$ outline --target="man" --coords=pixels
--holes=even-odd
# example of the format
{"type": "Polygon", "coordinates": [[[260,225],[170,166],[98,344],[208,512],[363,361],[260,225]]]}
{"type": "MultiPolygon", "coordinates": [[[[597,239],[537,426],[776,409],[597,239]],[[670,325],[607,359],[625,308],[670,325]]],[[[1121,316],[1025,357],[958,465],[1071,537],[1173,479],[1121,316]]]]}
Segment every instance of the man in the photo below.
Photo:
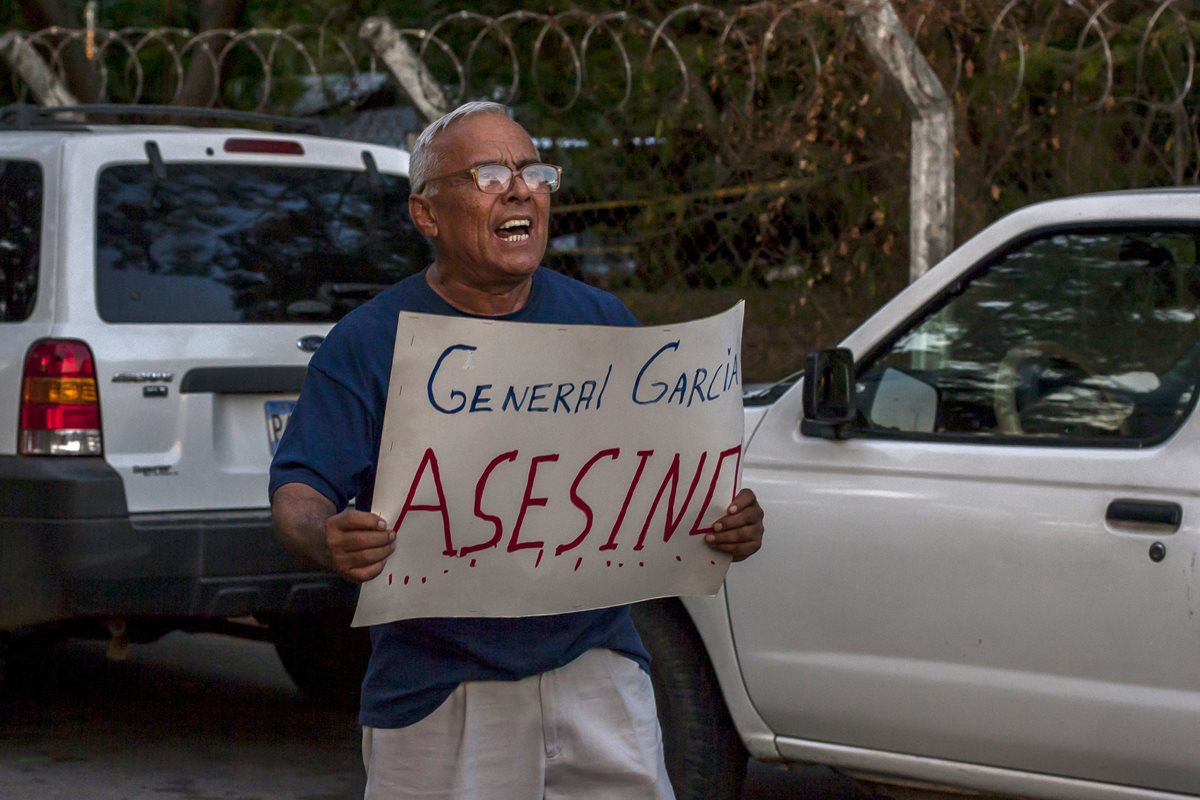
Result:
{"type": "MultiPolygon", "coordinates": [[[[558,188],[560,169],[541,163],[529,135],[496,103],[468,103],[431,124],[418,139],[411,156],[409,212],[419,232],[431,241],[435,260],[421,273],[401,281],[339,322],[312,360],[300,398],[271,469],[272,511],[279,536],[290,548],[320,566],[358,583],[377,576],[394,547],[394,534],[383,519],[369,512],[398,314],[401,310],[532,322],[636,325],[633,315],[614,296],[540,267],[547,241],[549,194],[558,188]]],[[[372,655],[364,681],[360,715],[368,800],[415,797],[493,800],[670,798],[645,651],[624,606],[576,613],[515,619],[424,619],[400,621],[372,627],[372,655]]],[[[743,489],[707,538],[709,545],[740,560],[760,549],[763,530],[761,509],[751,491],[743,489]]]]}

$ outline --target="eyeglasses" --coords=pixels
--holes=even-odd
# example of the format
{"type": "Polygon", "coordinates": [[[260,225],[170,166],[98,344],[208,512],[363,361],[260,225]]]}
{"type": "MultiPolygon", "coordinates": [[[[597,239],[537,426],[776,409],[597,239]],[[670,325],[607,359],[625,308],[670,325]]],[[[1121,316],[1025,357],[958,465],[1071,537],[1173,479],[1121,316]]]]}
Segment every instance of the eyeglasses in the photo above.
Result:
{"type": "Polygon", "coordinates": [[[515,172],[506,165],[491,163],[427,179],[421,188],[433,181],[469,173],[478,189],[487,194],[502,194],[510,189],[515,174],[519,174],[526,187],[531,193],[548,194],[559,190],[562,169],[558,166],[542,163],[527,164],[515,172]]]}

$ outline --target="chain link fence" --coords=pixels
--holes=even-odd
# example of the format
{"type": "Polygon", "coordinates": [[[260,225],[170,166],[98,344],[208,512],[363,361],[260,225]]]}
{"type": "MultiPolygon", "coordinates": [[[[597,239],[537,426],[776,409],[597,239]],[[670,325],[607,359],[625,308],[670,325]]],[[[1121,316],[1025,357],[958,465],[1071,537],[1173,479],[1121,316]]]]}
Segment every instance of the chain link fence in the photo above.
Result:
{"type": "MultiPolygon", "coordinates": [[[[908,281],[910,103],[871,57],[855,26],[854,3],[812,2],[681,6],[656,19],[626,11],[543,14],[522,10],[491,18],[467,10],[396,30],[416,58],[418,85],[400,86],[363,34],[365,20],[335,14],[317,27],[193,32],[179,29],[65,30],[8,33],[0,41],[0,101],[37,101],[11,54],[32,48],[79,100],[200,105],[315,116],[328,132],[404,146],[424,122],[412,103],[413,91],[440,98],[448,108],[471,98],[509,103],[548,159],[565,166],[565,185],[552,210],[551,266],[613,289],[660,309],[669,290],[697,288],[753,293],[770,286],[769,324],[802,328],[796,348],[830,342],[908,281]]],[[[1200,173],[1195,78],[1197,11],[1191,3],[1069,0],[893,0],[900,22],[954,104],[954,234],[960,241],[1008,210],[1044,198],[1083,191],[1194,183],[1200,173]]],[[[775,363],[746,354],[750,378],[772,377],[799,360],[790,352],[775,363]]],[[[678,313],[696,315],[694,299],[678,313]]]]}

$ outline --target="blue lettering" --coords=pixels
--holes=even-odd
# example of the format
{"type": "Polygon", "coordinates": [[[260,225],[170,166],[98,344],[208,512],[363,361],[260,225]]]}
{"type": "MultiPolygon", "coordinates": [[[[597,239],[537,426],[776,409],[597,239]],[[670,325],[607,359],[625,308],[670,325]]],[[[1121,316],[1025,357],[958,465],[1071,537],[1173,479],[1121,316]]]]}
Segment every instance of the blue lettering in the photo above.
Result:
{"type": "Polygon", "coordinates": [[[528,411],[533,412],[545,412],[551,410],[547,407],[533,407],[538,400],[544,400],[544,390],[549,388],[552,384],[547,383],[545,384],[539,384],[532,387],[532,395],[529,400],[528,411]]]}
{"type": "Polygon", "coordinates": [[[693,398],[698,395],[701,402],[705,399],[702,387],[704,381],[707,376],[707,370],[702,367],[696,369],[693,379],[693,383],[691,392],[688,397],[687,402],[687,407],[691,406],[693,398]]]}
{"type": "Polygon", "coordinates": [[[573,383],[563,383],[558,385],[554,405],[554,413],[558,413],[559,407],[561,405],[565,413],[571,413],[570,405],[566,402],[566,398],[570,396],[574,391],[575,387],[573,383]]]}
{"type": "Polygon", "coordinates": [[[448,396],[453,400],[457,400],[458,404],[452,408],[444,407],[437,402],[434,395],[434,381],[443,362],[453,351],[460,350],[469,352],[476,351],[476,347],[463,344],[458,344],[447,347],[439,357],[429,378],[427,386],[427,394],[431,405],[440,412],[446,414],[454,414],[462,410],[466,404],[466,394],[460,390],[452,390],[448,396]]]}
{"type": "Polygon", "coordinates": [[[667,384],[660,381],[651,382],[651,386],[659,388],[658,394],[649,399],[639,398],[639,390],[642,378],[647,370],[654,361],[667,350],[677,350],[680,344],[679,339],[664,345],[647,360],[639,371],[632,390],[632,400],[638,404],[653,404],[661,400],[668,390],[667,384]]]}
{"type": "Polygon", "coordinates": [[[675,398],[678,394],[678,403],[683,406],[687,393],[687,382],[686,373],[681,373],[675,385],[667,399],[669,405],[675,398]]]}
{"type": "Polygon", "coordinates": [[[601,406],[603,395],[608,383],[613,367],[614,366],[610,363],[602,386],[597,397],[596,407],[598,411],[601,406]]]}
{"type": "Polygon", "coordinates": [[[492,388],[492,384],[477,385],[471,404],[470,409],[471,413],[482,411],[490,412],[494,410],[490,407],[491,397],[484,394],[485,390],[492,388]]]}
{"type": "Polygon", "coordinates": [[[525,386],[520,400],[516,400],[515,387],[509,385],[501,411],[509,410],[510,405],[514,407],[516,411],[522,411],[522,405],[528,397],[529,393],[529,386],[525,386]]]}
{"type": "Polygon", "coordinates": [[[711,401],[720,396],[719,392],[715,397],[712,392],[712,391],[717,382],[718,377],[722,374],[722,370],[728,371],[728,364],[726,364],[714,372],[710,381],[706,395],[706,399],[711,401]]]}
{"type": "Polygon", "coordinates": [[[596,382],[593,380],[586,380],[580,385],[574,409],[574,413],[578,414],[582,406],[586,410],[590,410],[591,401],[596,389],[596,382]]]}

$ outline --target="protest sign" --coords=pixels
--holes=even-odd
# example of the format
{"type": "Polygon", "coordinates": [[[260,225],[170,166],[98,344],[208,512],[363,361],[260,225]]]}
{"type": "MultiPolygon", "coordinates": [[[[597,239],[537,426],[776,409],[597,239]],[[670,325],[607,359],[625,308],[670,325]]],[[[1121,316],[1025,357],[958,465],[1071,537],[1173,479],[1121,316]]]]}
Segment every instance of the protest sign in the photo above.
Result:
{"type": "Polygon", "coordinates": [[[703,537],[732,501],[740,473],[743,420],[739,361],[743,308],[741,303],[723,314],[693,322],[650,328],[532,324],[410,313],[400,314],[372,508],[396,531],[396,547],[380,575],[362,586],[354,625],[430,616],[529,616],[604,607],[660,596],[716,593],[724,578],[730,557],[708,547],[703,537]]]}

